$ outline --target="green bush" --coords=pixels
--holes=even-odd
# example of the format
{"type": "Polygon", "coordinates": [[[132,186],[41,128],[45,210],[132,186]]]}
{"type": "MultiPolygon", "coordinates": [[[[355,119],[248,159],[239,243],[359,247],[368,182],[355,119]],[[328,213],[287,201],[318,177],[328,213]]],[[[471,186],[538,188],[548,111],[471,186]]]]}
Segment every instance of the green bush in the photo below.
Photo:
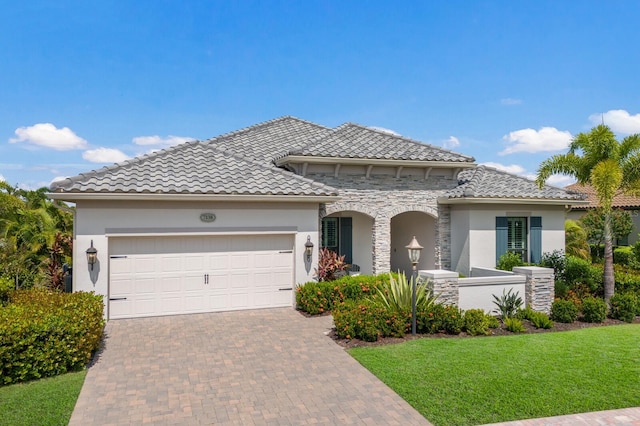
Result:
{"type": "Polygon", "coordinates": [[[494,329],[496,329],[500,327],[500,322],[498,318],[494,316],[490,315],[487,315],[488,325],[489,323],[489,328],[494,329]]]}
{"type": "Polygon", "coordinates": [[[495,295],[492,295],[494,299],[493,302],[498,308],[493,311],[499,314],[503,318],[512,317],[517,314],[523,303],[522,299],[519,295],[519,292],[512,293],[512,289],[511,287],[507,293],[503,288],[503,294],[499,297],[495,295]]]}
{"type": "Polygon", "coordinates": [[[637,271],[621,267],[617,267],[614,271],[615,279],[615,287],[616,291],[625,292],[632,292],[640,297],[640,271],[637,271]]]}
{"type": "Polygon", "coordinates": [[[13,279],[4,276],[0,276],[0,305],[8,301],[10,294],[15,288],[15,284],[13,279]]]}
{"type": "Polygon", "coordinates": [[[530,314],[528,319],[532,324],[535,328],[540,329],[540,328],[545,329],[551,329],[554,325],[553,321],[549,317],[549,316],[543,312],[532,311],[530,314]]]}
{"type": "Polygon", "coordinates": [[[528,306],[524,308],[519,310],[515,316],[517,318],[523,320],[531,320],[531,317],[535,315],[536,311],[535,311],[530,307],[528,306]]]}
{"type": "Polygon", "coordinates": [[[441,332],[449,334],[460,334],[464,326],[464,321],[463,312],[455,306],[449,305],[444,305],[439,303],[435,303],[431,305],[421,307],[417,309],[417,333],[433,334],[441,332]]]}
{"type": "Polygon", "coordinates": [[[554,283],[554,293],[556,297],[561,298],[565,298],[567,295],[569,290],[569,286],[562,280],[556,280],[554,283]]]}
{"type": "Polygon", "coordinates": [[[631,265],[634,261],[636,256],[633,247],[627,246],[622,246],[614,249],[613,253],[614,257],[614,264],[627,265],[625,266],[631,265]]]}
{"type": "Polygon", "coordinates": [[[104,325],[102,297],[91,293],[58,293],[40,289],[15,291],[11,293],[8,304],[0,309],[0,376],[1,384],[10,384],[57,375],[84,367],[99,346],[102,338],[104,325]]]}
{"type": "Polygon", "coordinates": [[[540,263],[541,268],[542,267],[550,268],[554,269],[554,276],[555,280],[559,280],[564,279],[564,273],[566,266],[566,256],[562,250],[555,250],[552,252],[547,252],[543,253],[540,263]]]}
{"type": "Polygon", "coordinates": [[[520,333],[525,331],[525,329],[523,325],[521,320],[514,317],[508,317],[503,319],[505,326],[506,329],[511,332],[516,333],[520,333]]]}
{"type": "Polygon", "coordinates": [[[489,334],[489,316],[481,309],[471,309],[464,312],[464,328],[467,333],[474,336],[481,335],[485,335],[489,334]]]}
{"type": "Polygon", "coordinates": [[[444,305],[443,309],[440,313],[438,320],[440,324],[440,330],[445,332],[447,334],[455,335],[460,334],[464,326],[464,322],[463,311],[457,307],[452,305],[444,305]]]}
{"type": "Polygon", "coordinates": [[[564,282],[572,289],[578,284],[586,284],[592,293],[602,293],[602,288],[603,272],[601,267],[594,266],[588,261],[572,256],[567,256],[564,277],[564,282]]]}
{"type": "Polygon", "coordinates": [[[511,271],[514,267],[523,266],[524,264],[523,260],[521,255],[513,252],[505,252],[499,259],[496,268],[500,270],[511,271]]]}
{"type": "Polygon", "coordinates": [[[370,300],[365,299],[359,301],[353,300],[349,300],[338,306],[332,311],[333,319],[337,335],[342,338],[353,339],[355,338],[366,341],[376,341],[380,337],[403,337],[410,324],[411,312],[396,312],[370,300]]]}
{"type": "MultiPolygon", "coordinates": [[[[377,289],[389,282],[389,274],[383,274],[375,276],[345,276],[335,281],[321,282],[312,281],[296,287],[296,302],[297,308],[312,315],[316,315],[326,312],[332,311],[335,305],[339,305],[348,300],[360,300],[366,297],[377,293],[377,289]]],[[[394,273],[390,276],[396,276],[394,273]]]]}
{"type": "MultiPolygon", "coordinates": [[[[413,285],[412,280],[407,280],[405,273],[398,273],[395,277],[389,274],[389,281],[381,286],[377,287],[377,294],[371,299],[394,311],[411,310],[413,301],[413,285]]],[[[432,305],[436,298],[432,296],[431,292],[427,287],[427,283],[419,282],[416,286],[416,309],[425,305],[432,305]]]]}
{"type": "Polygon", "coordinates": [[[559,299],[554,301],[551,308],[551,319],[558,322],[565,323],[570,323],[574,322],[577,318],[578,314],[578,309],[576,305],[572,301],[568,300],[563,300],[559,299]]]}
{"type": "Polygon", "coordinates": [[[582,310],[583,318],[585,322],[594,323],[599,323],[603,322],[606,317],[607,310],[607,306],[603,299],[592,297],[591,296],[583,299],[582,302],[582,310]]]}
{"type": "Polygon", "coordinates": [[[624,293],[617,293],[612,296],[610,300],[610,315],[612,318],[621,320],[630,323],[633,321],[638,311],[638,306],[639,302],[638,297],[633,293],[628,292],[624,293]]]}

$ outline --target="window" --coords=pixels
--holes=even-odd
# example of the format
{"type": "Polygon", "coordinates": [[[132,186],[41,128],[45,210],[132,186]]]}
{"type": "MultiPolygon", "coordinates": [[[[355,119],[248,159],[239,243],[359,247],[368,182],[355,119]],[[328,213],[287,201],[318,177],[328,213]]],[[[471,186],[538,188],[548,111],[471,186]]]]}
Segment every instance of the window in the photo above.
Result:
{"type": "Polygon", "coordinates": [[[521,255],[523,262],[528,262],[527,247],[527,218],[523,217],[507,217],[507,250],[521,255]]]}
{"type": "Polygon", "coordinates": [[[327,217],[322,219],[322,236],[321,247],[326,248],[339,254],[345,256],[345,262],[351,264],[352,262],[352,217],[327,217]]]}
{"type": "Polygon", "coordinates": [[[529,217],[496,217],[496,262],[505,253],[509,251],[520,254],[524,262],[539,263],[541,259],[542,251],[542,218],[538,216],[533,216],[529,217]]]}

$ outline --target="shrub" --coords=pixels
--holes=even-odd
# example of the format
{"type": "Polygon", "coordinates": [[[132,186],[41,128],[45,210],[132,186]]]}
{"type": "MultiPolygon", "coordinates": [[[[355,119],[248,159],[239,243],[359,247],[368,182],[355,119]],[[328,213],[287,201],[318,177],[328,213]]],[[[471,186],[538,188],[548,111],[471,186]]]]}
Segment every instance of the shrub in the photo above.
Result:
{"type": "Polygon", "coordinates": [[[528,306],[523,309],[519,310],[515,316],[517,318],[523,320],[530,320],[533,315],[535,315],[536,311],[535,311],[530,307],[528,306]]]}
{"type": "Polygon", "coordinates": [[[583,318],[585,322],[594,323],[598,323],[603,322],[606,317],[607,310],[607,306],[603,299],[592,297],[587,297],[582,300],[582,310],[583,318]]]}
{"type": "Polygon", "coordinates": [[[496,268],[501,270],[510,271],[515,267],[524,265],[521,255],[513,252],[505,252],[498,260],[497,266],[496,268]]]}
{"type": "MultiPolygon", "coordinates": [[[[393,311],[412,310],[413,286],[412,280],[408,281],[404,273],[398,273],[396,277],[389,274],[389,281],[377,288],[377,294],[374,300],[382,304],[393,311]]],[[[427,287],[426,283],[422,283],[418,282],[416,286],[416,308],[430,305],[434,303],[436,298],[431,296],[431,292],[427,287]]]]}
{"type": "Polygon", "coordinates": [[[496,329],[500,327],[500,321],[496,317],[491,315],[487,315],[488,324],[489,328],[494,329],[496,329]]]}
{"type": "Polygon", "coordinates": [[[460,334],[464,326],[464,322],[463,311],[457,307],[452,305],[444,305],[444,309],[440,313],[441,316],[437,319],[440,325],[440,330],[445,332],[446,334],[450,334],[455,335],[460,334]]]}
{"type": "Polygon", "coordinates": [[[347,301],[342,305],[336,307],[332,313],[337,335],[342,338],[353,339],[355,338],[366,341],[375,341],[380,337],[403,337],[410,324],[410,312],[394,312],[381,305],[370,300],[365,299],[360,301],[352,300],[347,301]]]}
{"type": "Polygon", "coordinates": [[[500,297],[492,295],[494,299],[493,303],[498,307],[493,311],[501,315],[504,320],[504,318],[513,317],[519,310],[523,303],[521,296],[520,298],[518,292],[512,293],[513,288],[510,288],[508,292],[503,291],[503,295],[500,297]]]}
{"type": "Polygon", "coordinates": [[[336,281],[328,282],[318,282],[312,281],[296,287],[296,302],[297,308],[312,315],[320,314],[331,311],[335,305],[339,305],[348,300],[360,300],[367,296],[377,293],[378,288],[388,283],[390,274],[382,274],[377,276],[366,275],[360,276],[345,276],[336,281]]]}
{"type": "Polygon", "coordinates": [[[635,254],[633,248],[628,246],[621,246],[623,247],[618,247],[614,249],[613,253],[614,257],[614,263],[622,265],[631,265],[635,258],[635,254]]]}
{"type": "Polygon", "coordinates": [[[543,312],[532,311],[528,319],[532,324],[535,328],[540,329],[540,328],[545,329],[551,329],[555,323],[550,319],[548,315],[543,312]]]}
{"type": "Polygon", "coordinates": [[[636,271],[626,269],[619,267],[614,270],[615,280],[615,287],[616,291],[625,292],[633,292],[640,296],[640,273],[636,271]]]}
{"type": "Polygon", "coordinates": [[[464,328],[468,334],[475,336],[480,335],[484,335],[489,334],[489,322],[488,315],[481,309],[471,309],[464,312],[464,328]]]}
{"type": "Polygon", "coordinates": [[[602,269],[596,266],[594,266],[588,261],[572,256],[567,256],[566,266],[564,276],[564,280],[571,290],[577,284],[586,284],[592,293],[602,292],[602,269]]]}
{"type": "Polygon", "coordinates": [[[321,248],[319,252],[318,266],[315,270],[315,276],[318,281],[332,281],[338,278],[339,274],[344,272],[349,266],[345,261],[345,255],[339,256],[337,253],[326,248],[321,248]]]}
{"type": "Polygon", "coordinates": [[[521,320],[513,317],[508,317],[503,320],[505,325],[505,328],[509,331],[515,333],[520,333],[525,331],[525,329],[523,325],[521,320]]]}
{"type": "Polygon", "coordinates": [[[564,273],[566,265],[566,256],[562,250],[555,250],[552,252],[545,252],[542,256],[540,263],[540,266],[548,268],[552,268],[554,271],[554,277],[555,281],[564,279],[564,273]]]}
{"type": "Polygon", "coordinates": [[[632,293],[628,292],[626,293],[617,293],[612,296],[610,300],[610,315],[612,318],[621,320],[626,322],[631,323],[634,319],[638,310],[638,297],[632,293]]]}
{"type": "Polygon", "coordinates": [[[4,276],[0,276],[0,305],[8,301],[10,294],[15,288],[15,284],[13,279],[4,276]]]}
{"type": "Polygon", "coordinates": [[[565,298],[569,290],[569,286],[562,280],[556,280],[554,283],[554,293],[556,297],[561,298],[565,298]]]}
{"type": "Polygon", "coordinates": [[[570,323],[574,322],[577,318],[578,314],[578,309],[575,303],[569,300],[564,300],[558,299],[553,302],[551,309],[551,319],[558,322],[565,323],[570,323]]]}
{"type": "Polygon", "coordinates": [[[20,290],[12,292],[7,306],[0,308],[0,378],[2,385],[57,375],[84,367],[99,346],[103,335],[103,304],[102,297],[91,293],[58,293],[40,289],[20,290]]]}

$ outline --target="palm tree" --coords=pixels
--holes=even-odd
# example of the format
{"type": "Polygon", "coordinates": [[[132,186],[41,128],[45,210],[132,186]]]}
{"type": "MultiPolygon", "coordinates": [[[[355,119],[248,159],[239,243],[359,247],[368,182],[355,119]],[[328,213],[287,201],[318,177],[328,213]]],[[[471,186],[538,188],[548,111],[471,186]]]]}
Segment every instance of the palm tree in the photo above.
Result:
{"type": "Polygon", "coordinates": [[[543,186],[548,178],[554,174],[564,174],[574,177],[578,183],[591,185],[595,190],[605,218],[604,229],[605,250],[604,255],[604,288],[605,300],[608,304],[615,291],[611,222],[612,201],[614,196],[621,192],[634,195],[640,194],[640,134],[629,135],[619,142],[609,127],[603,124],[595,127],[588,133],[581,133],[575,136],[570,145],[568,153],[555,155],[542,162],[538,170],[536,181],[539,187],[543,186]]]}

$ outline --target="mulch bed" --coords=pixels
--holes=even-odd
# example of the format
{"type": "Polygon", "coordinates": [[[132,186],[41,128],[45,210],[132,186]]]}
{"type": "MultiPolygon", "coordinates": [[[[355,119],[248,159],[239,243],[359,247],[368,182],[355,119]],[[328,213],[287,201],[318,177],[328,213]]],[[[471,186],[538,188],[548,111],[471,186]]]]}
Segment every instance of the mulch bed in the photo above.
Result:
{"type": "MultiPolygon", "coordinates": [[[[431,338],[489,338],[493,336],[541,333],[557,332],[582,329],[587,328],[621,325],[626,323],[622,321],[607,318],[603,323],[588,323],[580,321],[576,321],[572,323],[564,323],[554,322],[554,326],[550,329],[536,329],[529,321],[523,320],[523,324],[526,330],[522,333],[513,333],[505,329],[502,323],[498,329],[490,329],[491,334],[487,336],[472,336],[464,332],[457,335],[451,335],[442,333],[432,334],[420,334],[413,336],[409,333],[403,338],[388,337],[380,338],[375,342],[367,342],[357,339],[342,339],[337,336],[334,329],[328,334],[337,344],[345,348],[378,346],[392,344],[397,344],[416,339],[431,338]]],[[[636,317],[633,323],[640,324],[640,317],[636,317]]]]}

